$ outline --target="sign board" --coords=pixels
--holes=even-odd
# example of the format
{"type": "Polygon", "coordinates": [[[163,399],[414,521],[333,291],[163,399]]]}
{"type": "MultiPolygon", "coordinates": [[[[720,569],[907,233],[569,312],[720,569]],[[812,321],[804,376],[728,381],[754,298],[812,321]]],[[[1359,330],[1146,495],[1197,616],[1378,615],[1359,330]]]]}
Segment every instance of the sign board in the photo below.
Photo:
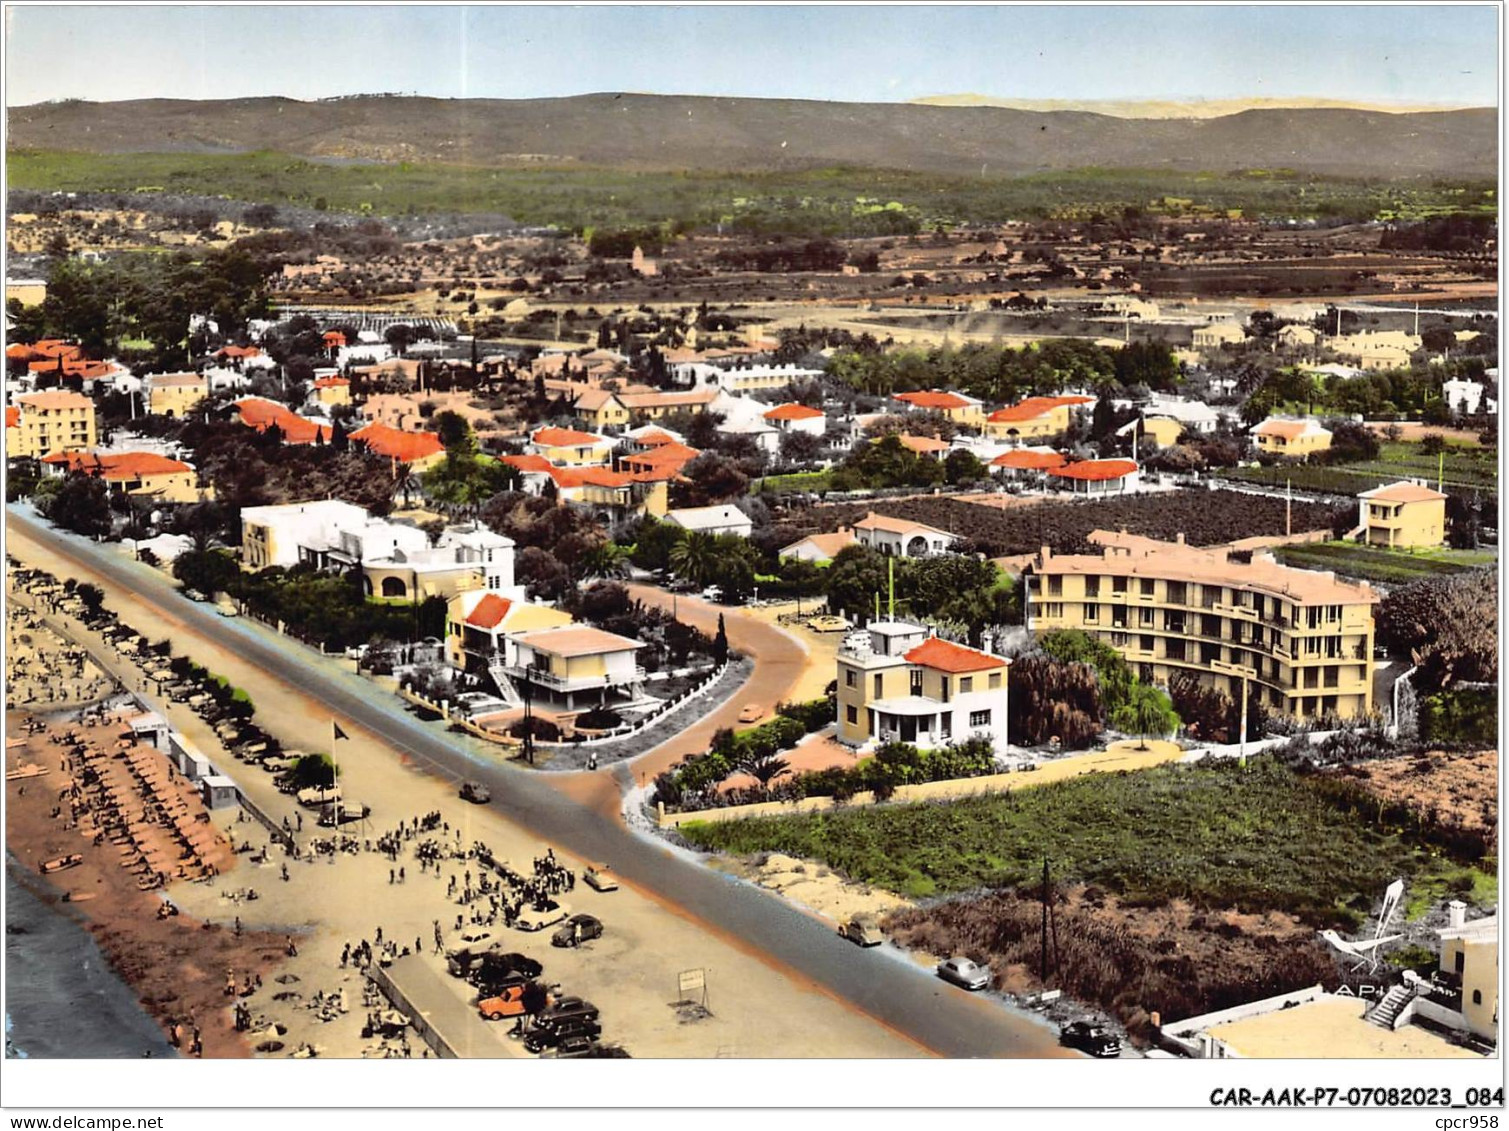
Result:
{"type": "Polygon", "coordinates": [[[706,985],[704,969],[699,968],[682,971],[678,975],[678,991],[684,995],[689,995],[695,991],[705,991],[706,985]]]}

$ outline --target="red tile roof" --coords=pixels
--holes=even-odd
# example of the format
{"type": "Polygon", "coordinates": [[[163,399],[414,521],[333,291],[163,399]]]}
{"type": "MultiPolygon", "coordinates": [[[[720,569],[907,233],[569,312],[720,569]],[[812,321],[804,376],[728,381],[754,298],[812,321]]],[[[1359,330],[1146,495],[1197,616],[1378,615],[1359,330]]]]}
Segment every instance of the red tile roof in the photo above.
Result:
{"type": "Polygon", "coordinates": [[[14,406],[6,406],[5,413],[5,428],[11,428],[18,427],[20,422],[20,411],[18,407],[14,406]]]}
{"type": "Polygon", "coordinates": [[[593,434],[571,429],[552,427],[545,427],[534,432],[531,437],[531,442],[541,447],[566,447],[591,446],[602,442],[603,438],[593,434]]]}
{"type": "Polygon", "coordinates": [[[347,345],[347,340],[345,334],[340,331],[332,330],[324,332],[322,336],[327,345],[332,345],[343,346],[347,345]]]}
{"type": "Polygon", "coordinates": [[[331,431],[330,426],[317,423],[294,413],[285,405],[259,397],[247,397],[236,402],[235,407],[242,423],[263,433],[275,424],[282,434],[285,443],[304,444],[314,443],[319,435],[328,441],[331,431]]]}
{"type": "Polygon", "coordinates": [[[969,407],[973,402],[953,393],[934,390],[895,394],[894,399],[921,408],[945,410],[969,407]]]}
{"type": "Polygon", "coordinates": [[[493,593],[488,593],[481,599],[473,610],[466,618],[466,624],[485,629],[494,629],[505,619],[513,605],[512,601],[493,593]]]}
{"type": "Polygon", "coordinates": [[[1007,662],[1004,658],[991,655],[935,637],[931,637],[904,654],[904,658],[911,663],[954,674],[982,671],[1005,666],[1007,662]]]}
{"type": "Polygon", "coordinates": [[[233,359],[245,359],[260,356],[262,351],[256,347],[227,346],[218,351],[217,357],[233,359]]]}
{"type": "Polygon", "coordinates": [[[1444,500],[1448,496],[1426,486],[1409,482],[1398,482],[1390,485],[1363,492],[1360,497],[1365,499],[1388,502],[1403,503],[1444,500]]]}
{"type": "Polygon", "coordinates": [[[444,451],[444,447],[438,435],[430,432],[407,432],[378,422],[371,424],[350,434],[349,440],[363,444],[373,453],[405,463],[410,463],[433,456],[444,451]]]}
{"type": "Polygon", "coordinates": [[[766,420],[806,420],[824,417],[824,412],[799,403],[787,403],[777,406],[763,414],[766,420]]]}
{"type": "Polygon", "coordinates": [[[318,389],[349,386],[350,383],[348,379],[340,377],[322,377],[314,381],[314,387],[318,389]]]}
{"type": "Polygon", "coordinates": [[[946,442],[933,437],[899,434],[898,438],[902,445],[914,453],[925,454],[949,450],[950,445],[946,442]]]}
{"type": "Polygon", "coordinates": [[[526,473],[542,473],[550,475],[557,486],[565,488],[582,486],[582,481],[576,470],[555,466],[542,456],[530,454],[524,455],[510,455],[501,457],[502,462],[526,473]]]}
{"type": "Polygon", "coordinates": [[[989,414],[988,421],[997,423],[1026,421],[1037,419],[1058,408],[1090,404],[1093,398],[1085,396],[1042,396],[1027,398],[1015,405],[1006,407],[989,414]]]}
{"type": "Polygon", "coordinates": [[[190,472],[194,470],[187,464],[152,452],[136,452],[101,454],[90,452],[56,452],[42,458],[42,462],[54,465],[67,465],[68,471],[77,471],[111,480],[129,480],[144,476],[190,472]]]}
{"type": "Polygon", "coordinates": [[[1065,456],[1057,452],[1042,452],[1019,450],[1004,453],[991,461],[991,466],[1028,470],[1048,470],[1064,466],[1067,461],[1065,456]]]}
{"type": "Polygon", "coordinates": [[[1061,468],[1050,470],[1049,474],[1057,477],[1085,481],[1105,481],[1121,478],[1138,470],[1138,464],[1132,460],[1118,459],[1107,459],[1103,460],[1086,460],[1067,465],[1061,468]]]}
{"type": "Polygon", "coordinates": [[[629,474],[621,472],[615,472],[603,467],[586,467],[575,470],[577,479],[584,485],[588,485],[612,488],[628,487],[634,480],[629,474]]]}
{"type": "Polygon", "coordinates": [[[624,467],[639,470],[659,471],[673,474],[680,471],[685,465],[701,454],[700,450],[672,441],[646,452],[625,456],[622,461],[624,467]]]}

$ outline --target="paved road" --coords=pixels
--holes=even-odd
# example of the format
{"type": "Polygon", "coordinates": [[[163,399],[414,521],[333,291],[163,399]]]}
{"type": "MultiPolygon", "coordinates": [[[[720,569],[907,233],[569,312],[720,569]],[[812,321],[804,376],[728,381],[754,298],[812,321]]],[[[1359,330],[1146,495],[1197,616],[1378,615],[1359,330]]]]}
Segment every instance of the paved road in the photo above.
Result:
{"type": "Polygon", "coordinates": [[[998,1003],[953,989],[912,964],[856,949],[819,920],[758,889],[702,867],[596,813],[554,789],[549,776],[500,764],[481,764],[463,748],[404,713],[396,698],[362,692],[247,629],[177,595],[168,581],[121,557],[118,551],[57,531],[30,516],[8,509],[7,524],[79,567],[75,577],[95,573],[271,673],[445,777],[482,779],[492,788],[493,805],[507,818],[583,858],[610,861],[619,874],[671,906],[763,954],[935,1052],[947,1057],[1037,1057],[1065,1055],[1045,1026],[1010,1012],[998,1003]]]}

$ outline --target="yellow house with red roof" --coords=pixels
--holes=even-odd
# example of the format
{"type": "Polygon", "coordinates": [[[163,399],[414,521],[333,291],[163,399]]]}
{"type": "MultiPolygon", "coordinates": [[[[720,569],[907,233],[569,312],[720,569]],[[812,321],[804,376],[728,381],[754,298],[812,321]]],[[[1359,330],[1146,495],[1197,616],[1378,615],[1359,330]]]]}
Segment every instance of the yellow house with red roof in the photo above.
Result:
{"type": "Polygon", "coordinates": [[[860,748],[897,739],[928,750],[978,737],[1003,751],[1007,741],[1009,659],[930,635],[926,627],[894,619],[872,621],[865,633],[849,638],[837,653],[837,740],[860,748]]]}
{"type": "Polygon", "coordinates": [[[60,389],[15,396],[12,407],[19,411],[13,425],[7,412],[7,458],[39,458],[56,451],[81,451],[93,448],[97,441],[94,401],[81,394],[60,389]]]}
{"type": "Polygon", "coordinates": [[[351,443],[362,445],[372,453],[409,466],[417,472],[428,469],[445,459],[445,449],[438,435],[431,432],[412,432],[395,428],[380,422],[374,422],[351,433],[348,438],[351,443]]]}
{"type": "Polygon", "coordinates": [[[540,456],[553,464],[565,466],[580,466],[601,465],[609,462],[614,442],[603,435],[566,428],[544,427],[532,432],[528,446],[529,452],[540,456]]]}
{"type": "Polygon", "coordinates": [[[1312,418],[1275,417],[1266,418],[1251,431],[1260,452],[1287,458],[1303,458],[1331,447],[1332,433],[1312,418]]]}
{"type": "Polygon", "coordinates": [[[199,486],[197,472],[189,464],[151,452],[98,453],[86,452],[56,452],[42,458],[43,468],[50,474],[61,476],[75,472],[102,479],[112,493],[146,498],[169,503],[195,503],[213,497],[213,488],[199,486]]]}
{"type": "Polygon", "coordinates": [[[447,606],[446,652],[449,663],[456,668],[476,672],[483,670],[493,663],[516,663],[517,655],[507,635],[563,626],[572,623],[571,615],[551,606],[513,599],[492,591],[479,589],[459,592],[450,599],[447,606]]]}
{"type": "Polygon", "coordinates": [[[1015,405],[1005,407],[990,414],[985,420],[985,431],[990,436],[1015,442],[1043,439],[1057,435],[1069,429],[1073,423],[1075,414],[1086,411],[1094,402],[1093,397],[1079,395],[1029,397],[1015,405]]]}
{"type": "Polygon", "coordinates": [[[977,428],[982,426],[986,420],[981,400],[953,392],[940,390],[929,390],[894,394],[893,399],[906,405],[908,409],[939,412],[958,424],[977,428]]]}

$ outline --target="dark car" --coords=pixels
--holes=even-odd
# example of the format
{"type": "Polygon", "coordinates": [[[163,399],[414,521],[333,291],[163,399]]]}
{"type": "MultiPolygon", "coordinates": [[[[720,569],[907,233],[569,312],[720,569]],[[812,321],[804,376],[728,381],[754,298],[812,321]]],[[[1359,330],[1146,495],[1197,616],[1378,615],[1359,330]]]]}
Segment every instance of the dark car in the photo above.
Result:
{"type": "Polygon", "coordinates": [[[557,1000],[538,1016],[537,1023],[540,1027],[551,1028],[561,1028],[569,1022],[596,1021],[599,1016],[599,1009],[592,1003],[576,996],[565,996],[557,1000]]]}
{"type": "Polygon", "coordinates": [[[484,784],[474,781],[466,781],[461,785],[459,793],[461,799],[477,804],[487,804],[490,800],[490,791],[484,784]]]}
{"type": "Polygon", "coordinates": [[[594,1020],[588,1021],[584,1020],[551,1027],[538,1027],[530,1031],[524,1038],[524,1047],[529,1052],[537,1054],[548,1048],[556,1048],[569,1039],[576,1037],[583,1037],[594,1040],[601,1035],[601,1024],[594,1020]]]}
{"type": "Polygon", "coordinates": [[[574,947],[586,942],[600,938],[605,931],[602,922],[594,916],[586,914],[579,914],[571,917],[553,934],[551,941],[553,946],[562,947],[574,947]]]}
{"type": "Polygon", "coordinates": [[[1120,1039],[1113,1033],[1104,1027],[1090,1022],[1079,1021],[1068,1024],[1061,1030],[1060,1039],[1062,1044],[1079,1050],[1093,1057],[1102,1058],[1115,1058],[1120,1056],[1122,1045],[1120,1039]]]}

